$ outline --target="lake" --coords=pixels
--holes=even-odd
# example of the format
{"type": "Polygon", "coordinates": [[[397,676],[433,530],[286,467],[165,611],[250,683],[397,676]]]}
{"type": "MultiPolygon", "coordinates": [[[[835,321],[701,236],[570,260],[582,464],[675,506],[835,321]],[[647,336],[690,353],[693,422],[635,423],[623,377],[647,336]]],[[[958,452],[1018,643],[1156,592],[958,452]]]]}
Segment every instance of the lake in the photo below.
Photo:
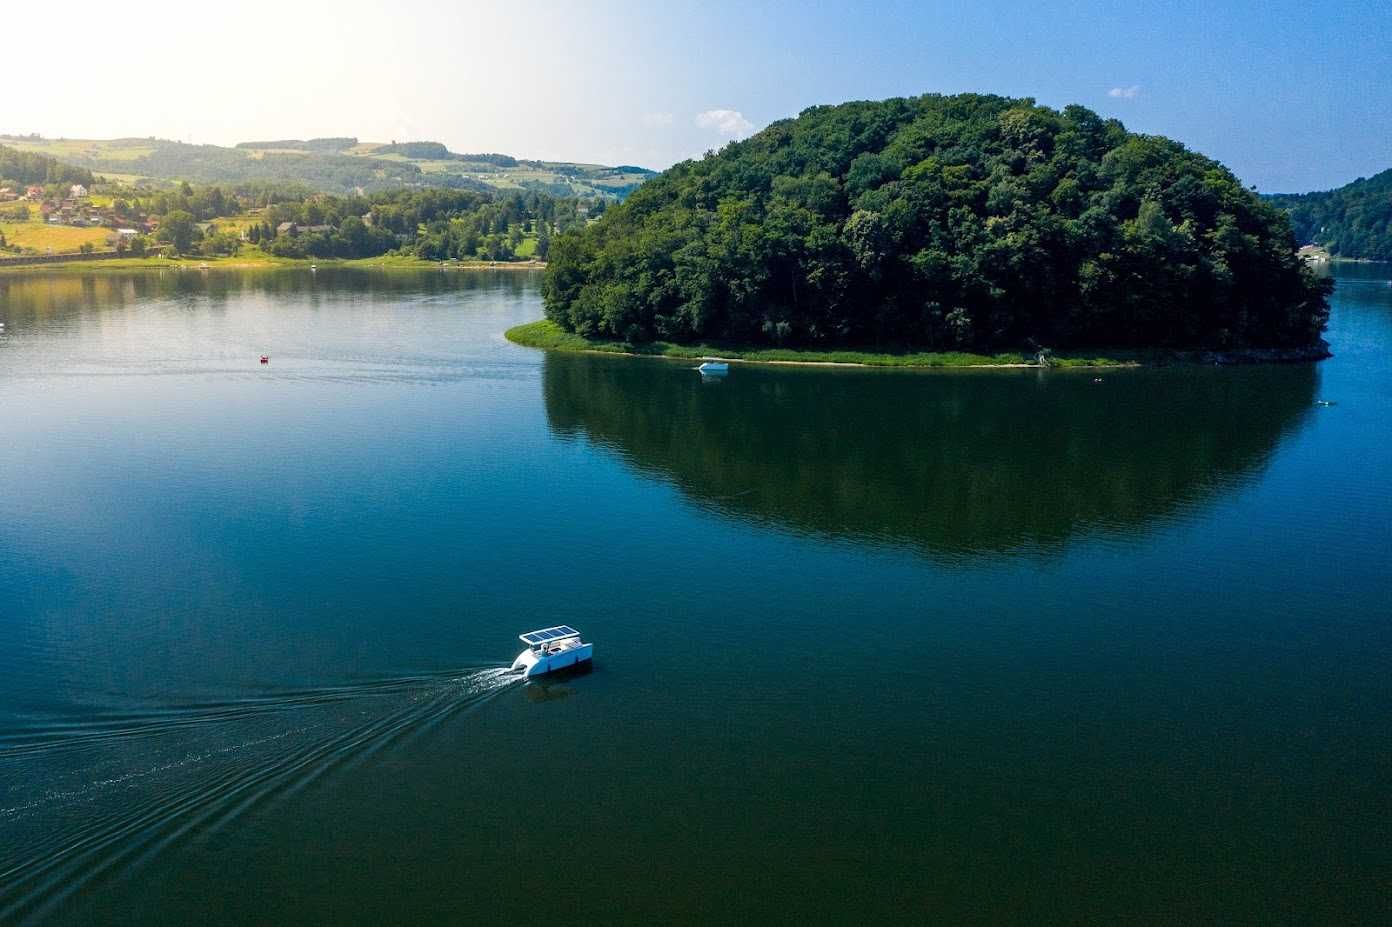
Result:
{"type": "Polygon", "coordinates": [[[505,328],[540,316],[539,277],[528,273],[308,270],[51,274],[0,278],[0,922],[127,924],[456,921],[523,916],[602,921],[1386,921],[1392,895],[1392,269],[1341,265],[1328,338],[1335,357],[1318,365],[1087,371],[907,371],[739,366],[707,383],[684,361],[538,353],[504,341],[505,328]],[[505,675],[524,631],[566,622],[597,644],[592,672],[537,685],[505,675]]]}

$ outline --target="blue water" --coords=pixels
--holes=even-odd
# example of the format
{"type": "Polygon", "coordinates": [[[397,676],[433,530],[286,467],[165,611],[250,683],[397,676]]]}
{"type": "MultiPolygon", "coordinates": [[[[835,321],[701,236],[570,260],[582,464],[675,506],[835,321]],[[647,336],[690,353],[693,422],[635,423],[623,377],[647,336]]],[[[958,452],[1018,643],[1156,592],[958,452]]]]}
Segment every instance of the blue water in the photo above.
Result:
{"type": "Polygon", "coordinates": [[[1386,920],[1392,878],[1392,579],[1392,291],[1385,268],[1340,268],[1329,338],[1336,357],[1318,365],[1110,371],[855,371],[737,366],[723,382],[705,382],[683,361],[546,355],[506,343],[502,330],[540,315],[538,279],[530,274],[305,271],[0,276],[0,922],[131,923],[454,920],[532,914],[612,921],[718,920],[1386,920]],[[542,686],[506,677],[519,632],[564,621],[597,643],[593,672],[542,686]]]}

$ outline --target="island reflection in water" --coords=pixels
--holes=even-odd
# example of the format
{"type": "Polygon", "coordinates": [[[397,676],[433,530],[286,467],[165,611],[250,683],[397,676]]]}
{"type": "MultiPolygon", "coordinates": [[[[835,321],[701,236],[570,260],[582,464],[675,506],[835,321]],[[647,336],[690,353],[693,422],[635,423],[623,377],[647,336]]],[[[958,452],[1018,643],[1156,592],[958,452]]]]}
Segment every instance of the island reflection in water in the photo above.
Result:
{"type": "Polygon", "coordinates": [[[1320,376],[1314,365],[1095,371],[885,371],[739,366],[720,382],[706,382],[685,364],[551,353],[544,363],[544,395],[549,425],[560,438],[585,438],[615,451],[644,473],[669,480],[696,503],[727,515],[768,522],[805,533],[907,546],[933,557],[951,558],[1056,551],[1073,539],[1090,535],[1130,536],[1183,517],[1257,475],[1283,439],[1308,421],[1320,376]]]}

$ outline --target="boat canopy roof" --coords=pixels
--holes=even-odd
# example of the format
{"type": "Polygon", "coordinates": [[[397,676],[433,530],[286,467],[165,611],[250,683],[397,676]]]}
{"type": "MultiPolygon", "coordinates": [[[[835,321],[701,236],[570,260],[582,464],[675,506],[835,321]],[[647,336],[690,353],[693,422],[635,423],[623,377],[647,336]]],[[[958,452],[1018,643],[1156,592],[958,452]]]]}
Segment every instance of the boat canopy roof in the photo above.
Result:
{"type": "Polygon", "coordinates": [[[580,636],[580,632],[568,626],[558,626],[524,633],[518,636],[522,641],[530,646],[580,636]]]}

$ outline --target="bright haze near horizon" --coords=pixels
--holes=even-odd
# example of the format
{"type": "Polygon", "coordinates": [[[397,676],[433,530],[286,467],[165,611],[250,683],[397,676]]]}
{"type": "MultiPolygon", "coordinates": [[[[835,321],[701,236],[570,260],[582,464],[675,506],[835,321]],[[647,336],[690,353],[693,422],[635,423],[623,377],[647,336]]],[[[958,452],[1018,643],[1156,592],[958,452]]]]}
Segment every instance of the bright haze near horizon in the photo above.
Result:
{"type": "Polygon", "coordinates": [[[503,152],[520,157],[666,168],[817,104],[928,93],[983,92],[1034,98],[1056,108],[1075,102],[1123,121],[1131,130],[1167,135],[1227,164],[1244,181],[1267,193],[1326,189],[1392,167],[1392,17],[1382,1],[1312,5],[1284,0],[1219,3],[884,3],[850,8],[821,3],[557,3],[539,0],[523,5],[441,2],[244,3],[215,6],[159,0],[128,9],[96,3],[65,7],[61,27],[43,31],[48,40],[7,43],[8,85],[0,132],[78,138],[157,137],[228,146],[241,141],[349,135],[368,141],[435,140],[458,152],[503,152]]]}

